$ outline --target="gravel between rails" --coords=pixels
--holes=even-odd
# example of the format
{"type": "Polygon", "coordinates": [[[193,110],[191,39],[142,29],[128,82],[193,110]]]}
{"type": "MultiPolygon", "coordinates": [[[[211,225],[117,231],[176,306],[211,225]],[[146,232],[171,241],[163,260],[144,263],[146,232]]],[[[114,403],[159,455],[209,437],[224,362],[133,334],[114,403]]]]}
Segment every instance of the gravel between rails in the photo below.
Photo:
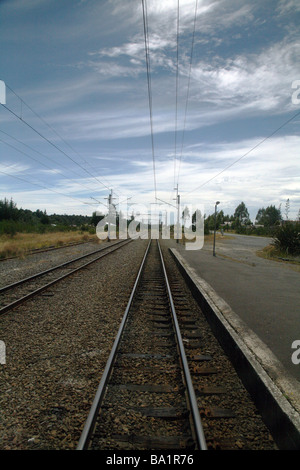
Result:
{"type": "MultiPolygon", "coordinates": [[[[0,318],[0,338],[6,344],[6,365],[0,364],[0,450],[60,450],[75,449],[77,444],[122,318],[141,261],[148,241],[137,240],[129,244],[63,281],[12,311],[7,313],[0,318]]],[[[55,265],[58,261],[55,253],[55,265]]],[[[25,260],[19,260],[20,265],[25,260]]]]}
{"type": "Polygon", "coordinates": [[[62,247],[58,249],[32,254],[22,258],[16,258],[0,261],[0,287],[4,287],[4,286],[20,280],[29,276],[53,267],[57,265],[98,249],[104,248],[110,244],[106,242],[102,242],[89,242],[69,247],[62,247]]]}

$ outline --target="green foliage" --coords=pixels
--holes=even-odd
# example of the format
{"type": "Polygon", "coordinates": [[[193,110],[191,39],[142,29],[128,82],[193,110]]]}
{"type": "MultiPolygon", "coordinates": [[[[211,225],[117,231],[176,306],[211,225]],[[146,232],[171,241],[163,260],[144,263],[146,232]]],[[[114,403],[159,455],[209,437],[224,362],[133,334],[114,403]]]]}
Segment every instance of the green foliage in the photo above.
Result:
{"type": "Polygon", "coordinates": [[[268,206],[265,210],[264,208],[259,209],[259,210],[256,216],[256,220],[257,224],[264,225],[264,227],[270,227],[279,224],[282,218],[280,209],[276,209],[276,207],[271,205],[272,206],[268,206]]]}
{"type": "Polygon", "coordinates": [[[300,222],[294,223],[289,222],[285,223],[277,229],[275,234],[273,243],[280,251],[284,251],[288,256],[288,254],[295,255],[300,255],[300,222]]]}
{"type": "Polygon", "coordinates": [[[13,236],[18,232],[27,233],[42,233],[60,231],[71,231],[80,229],[90,232],[91,217],[79,215],[59,215],[55,214],[51,215],[47,215],[46,211],[39,210],[33,211],[26,209],[18,209],[15,203],[12,200],[8,201],[5,197],[4,201],[0,200],[0,234],[5,234],[13,236]]]}
{"type": "Polygon", "coordinates": [[[275,232],[275,228],[273,227],[256,227],[252,225],[244,226],[239,226],[235,227],[235,232],[239,234],[247,235],[268,236],[273,236],[275,232]]]}
{"type": "Polygon", "coordinates": [[[250,223],[249,213],[247,208],[244,202],[241,202],[237,207],[235,210],[234,217],[236,220],[236,225],[240,225],[244,224],[245,225],[250,223]]]}
{"type": "Polygon", "coordinates": [[[205,220],[204,225],[204,235],[209,235],[210,231],[208,222],[205,220]]]}
{"type": "Polygon", "coordinates": [[[95,226],[96,227],[99,222],[104,218],[104,215],[100,215],[99,213],[95,212],[93,212],[91,220],[91,224],[95,226]]]}
{"type": "Polygon", "coordinates": [[[4,201],[0,200],[0,221],[3,220],[17,220],[18,218],[18,208],[17,210],[16,205],[12,200],[12,198],[9,202],[5,197],[4,201]]]}

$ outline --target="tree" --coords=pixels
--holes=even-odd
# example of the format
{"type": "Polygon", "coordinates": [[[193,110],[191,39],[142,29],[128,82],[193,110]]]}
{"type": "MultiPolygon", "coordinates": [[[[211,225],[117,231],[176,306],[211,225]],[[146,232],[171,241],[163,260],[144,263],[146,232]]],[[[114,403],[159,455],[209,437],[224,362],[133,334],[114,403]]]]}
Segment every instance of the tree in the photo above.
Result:
{"type": "Polygon", "coordinates": [[[187,220],[190,219],[190,215],[189,208],[186,206],[182,213],[183,225],[185,226],[187,220]]]}
{"type": "Polygon", "coordinates": [[[288,221],[288,217],[290,208],[290,203],[289,198],[288,198],[285,205],[285,212],[286,218],[288,221]]]}
{"type": "MultiPolygon", "coordinates": [[[[202,218],[202,214],[200,210],[199,209],[195,209],[197,210],[192,214],[192,224],[195,224],[196,220],[200,220],[202,218]]],[[[204,217],[205,219],[205,214],[204,217]]]]}
{"type": "Polygon", "coordinates": [[[5,197],[4,201],[0,200],[0,220],[17,220],[18,218],[18,210],[16,205],[13,201],[12,198],[9,202],[5,197]]]}
{"type": "Polygon", "coordinates": [[[99,222],[104,218],[104,215],[100,215],[99,212],[93,212],[91,220],[91,224],[95,226],[96,227],[99,222]]]}
{"type": "Polygon", "coordinates": [[[222,210],[217,213],[216,222],[216,227],[219,228],[220,228],[221,224],[223,224],[224,220],[224,214],[223,210],[222,210]]]}
{"type": "Polygon", "coordinates": [[[245,225],[250,223],[250,220],[248,210],[244,202],[241,202],[237,207],[235,210],[234,217],[237,221],[238,225],[245,225]]]}
{"type": "Polygon", "coordinates": [[[276,225],[278,225],[281,220],[281,211],[274,206],[270,205],[266,209],[262,208],[258,210],[258,212],[256,216],[256,220],[257,224],[263,225],[266,227],[270,227],[276,225]]]}

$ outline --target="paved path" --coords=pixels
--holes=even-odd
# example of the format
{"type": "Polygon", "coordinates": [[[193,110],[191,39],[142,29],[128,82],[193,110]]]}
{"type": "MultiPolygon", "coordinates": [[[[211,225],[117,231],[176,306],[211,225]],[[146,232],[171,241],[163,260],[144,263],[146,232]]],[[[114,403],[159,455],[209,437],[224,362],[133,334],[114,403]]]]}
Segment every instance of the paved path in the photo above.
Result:
{"type": "Polygon", "coordinates": [[[296,272],[292,265],[264,259],[257,256],[256,252],[269,244],[272,239],[261,237],[254,237],[238,235],[225,236],[216,240],[216,257],[212,256],[212,243],[205,244],[202,250],[188,251],[180,244],[173,241],[168,241],[169,246],[176,248],[196,272],[217,292],[270,349],[290,374],[300,381],[300,364],[294,365],[291,358],[294,351],[291,346],[294,340],[300,340],[300,272],[296,272]]]}

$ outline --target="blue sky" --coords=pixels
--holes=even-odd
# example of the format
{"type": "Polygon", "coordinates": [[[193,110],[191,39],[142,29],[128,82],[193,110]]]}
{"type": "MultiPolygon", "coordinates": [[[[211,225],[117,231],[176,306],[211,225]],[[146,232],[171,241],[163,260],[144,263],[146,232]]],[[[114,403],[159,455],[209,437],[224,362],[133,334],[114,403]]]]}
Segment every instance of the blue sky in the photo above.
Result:
{"type": "Polygon", "coordinates": [[[206,214],[212,213],[216,199],[225,213],[232,214],[239,203],[244,200],[253,221],[258,209],[271,204],[284,209],[287,197],[290,201],[290,218],[296,218],[300,205],[299,161],[300,139],[300,93],[291,87],[300,77],[300,4],[298,0],[197,0],[180,0],[178,17],[178,0],[147,0],[148,31],[152,98],[153,149],[152,145],[146,68],[142,2],[138,0],[0,0],[0,77],[7,85],[6,107],[0,105],[0,199],[12,197],[19,207],[45,210],[49,213],[90,214],[95,210],[103,210],[110,189],[120,202],[130,197],[130,203],[155,203],[155,195],[162,200],[174,205],[175,189],[177,182],[182,204],[203,205],[206,214]],[[196,5],[197,9],[195,35],[192,43],[196,5]]]}

